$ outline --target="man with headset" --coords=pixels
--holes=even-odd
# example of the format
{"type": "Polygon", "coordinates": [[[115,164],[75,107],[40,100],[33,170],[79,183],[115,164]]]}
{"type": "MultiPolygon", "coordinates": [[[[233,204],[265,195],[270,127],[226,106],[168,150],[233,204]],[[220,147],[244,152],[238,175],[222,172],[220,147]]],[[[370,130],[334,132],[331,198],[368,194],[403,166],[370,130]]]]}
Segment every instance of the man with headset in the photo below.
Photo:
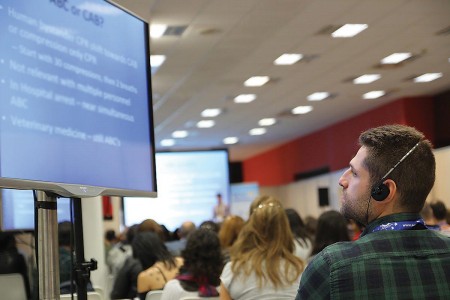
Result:
{"type": "Polygon", "coordinates": [[[422,133],[411,127],[400,125],[388,125],[370,129],[362,133],[359,138],[360,149],[351,161],[349,167],[340,178],[339,183],[343,190],[341,198],[341,211],[345,217],[353,219],[367,226],[357,241],[338,243],[326,248],[316,256],[304,271],[296,299],[450,299],[450,239],[428,229],[419,214],[434,183],[435,177],[435,161],[431,145],[422,133]]]}

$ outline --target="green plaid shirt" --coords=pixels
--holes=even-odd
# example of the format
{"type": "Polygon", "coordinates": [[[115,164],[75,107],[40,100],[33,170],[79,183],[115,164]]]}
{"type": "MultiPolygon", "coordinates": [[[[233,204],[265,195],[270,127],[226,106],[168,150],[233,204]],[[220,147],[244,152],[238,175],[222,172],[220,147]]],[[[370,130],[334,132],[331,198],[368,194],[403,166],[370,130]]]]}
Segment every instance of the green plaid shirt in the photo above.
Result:
{"type": "Polygon", "coordinates": [[[358,240],[354,242],[342,242],[334,244],[326,248],[315,257],[307,267],[302,276],[296,300],[303,299],[445,299],[450,299],[450,239],[432,230],[423,229],[419,230],[386,231],[370,232],[377,226],[391,222],[413,220],[420,218],[418,214],[407,214],[403,213],[387,216],[376,220],[369,225],[358,240]]]}

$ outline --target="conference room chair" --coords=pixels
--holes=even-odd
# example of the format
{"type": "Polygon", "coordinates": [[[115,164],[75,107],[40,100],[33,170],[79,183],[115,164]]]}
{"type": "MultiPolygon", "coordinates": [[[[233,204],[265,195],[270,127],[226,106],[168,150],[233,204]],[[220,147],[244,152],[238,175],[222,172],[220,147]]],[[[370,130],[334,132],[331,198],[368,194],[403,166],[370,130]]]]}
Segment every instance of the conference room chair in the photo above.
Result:
{"type": "MultiPolygon", "coordinates": [[[[87,295],[87,299],[90,300],[106,300],[97,292],[88,292],[87,295]]],[[[67,300],[72,299],[72,295],[70,294],[61,294],[60,296],[60,300],[67,300]]],[[[73,299],[76,300],[78,299],[76,294],[75,293],[73,299]]]]}
{"type": "Polygon", "coordinates": [[[22,275],[18,273],[12,273],[10,274],[0,274],[0,292],[1,290],[0,298],[3,299],[26,300],[27,300],[25,285],[22,275]]]}
{"type": "Polygon", "coordinates": [[[146,296],[145,300],[157,300],[161,299],[163,291],[161,290],[156,290],[154,291],[149,291],[146,295],[146,296]]]}

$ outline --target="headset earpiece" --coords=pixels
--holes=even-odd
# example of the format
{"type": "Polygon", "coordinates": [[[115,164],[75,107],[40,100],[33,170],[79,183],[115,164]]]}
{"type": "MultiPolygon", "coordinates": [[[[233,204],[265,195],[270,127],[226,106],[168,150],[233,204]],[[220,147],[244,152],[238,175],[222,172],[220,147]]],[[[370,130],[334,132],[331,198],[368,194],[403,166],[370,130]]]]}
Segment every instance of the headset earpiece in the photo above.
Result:
{"type": "Polygon", "coordinates": [[[372,198],[377,201],[381,201],[385,200],[388,196],[390,192],[389,188],[386,184],[382,183],[372,188],[371,193],[372,198]]]}

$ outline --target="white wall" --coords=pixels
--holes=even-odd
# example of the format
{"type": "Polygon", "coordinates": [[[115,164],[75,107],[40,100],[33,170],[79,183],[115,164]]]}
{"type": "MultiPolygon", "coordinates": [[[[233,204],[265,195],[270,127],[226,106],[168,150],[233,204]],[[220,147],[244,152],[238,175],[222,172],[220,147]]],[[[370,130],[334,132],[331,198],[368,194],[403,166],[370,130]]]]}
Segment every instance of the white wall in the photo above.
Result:
{"type": "MultiPolygon", "coordinates": [[[[297,182],[281,186],[267,187],[260,187],[260,193],[274,196],[281,200],[286,208],[295,208],[303,218],[309,215],[317,217],[324,211],[329,209],[340,210],[339,198],[341,193],[341,189],[338,184],[338,181],[345,169],[318,176],[297,182]],[[318,190],[321,187],[329,187],[330,206],[326,207],[319,207],[318,190]]],[[[450,210],[450,147],[446,147],[434,150],[436,162],[436,179],[435,184],[427,199],[429,201],[438,199],[444,202],[450,210]]]]}

